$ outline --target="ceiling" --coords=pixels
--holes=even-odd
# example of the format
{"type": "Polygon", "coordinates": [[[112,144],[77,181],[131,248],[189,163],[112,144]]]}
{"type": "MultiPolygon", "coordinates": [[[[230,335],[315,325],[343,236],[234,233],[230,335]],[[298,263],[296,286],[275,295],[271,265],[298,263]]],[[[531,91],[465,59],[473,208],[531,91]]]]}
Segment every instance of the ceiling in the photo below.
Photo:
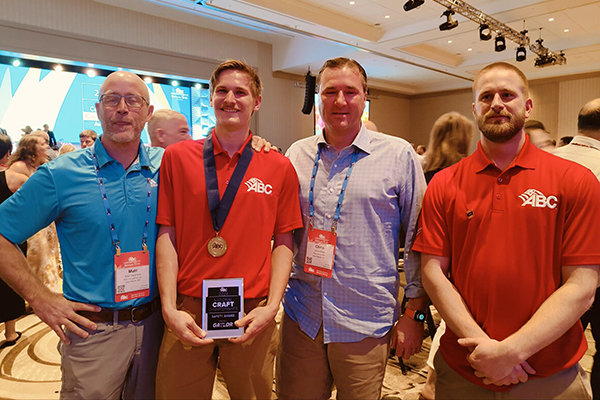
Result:
{"type": "Polygon", "coordinates": [[[518,65],[530,79],[546,78],[600,71],[600,1],[582,0],[468,0],[469,5],[518,31],[527,30],[531,43],[542,37],[544,47],[556,53],[563,51],[567,60],[567,64],[538,68],[534,67],[535,55],[528,48],[526,61],[517,63],[515,59],[516,44],[507,39],[505,52],[494,52],[494,40],[480,42],[478,24],[457,13],[453,18],[459,22],[458,27],[449,31],[440,31],[438,26],[447,19],[441,16],[446,8],[432,0],[427,0],[418,8],[405,13],[403,7],[405,0],[112,0],[95,0],[107,4],[270,43],[273,47],[273,71],[304,75],[308,69],[316,73],[326,59],[341,56],[356,59],[367,70],[370,86],[409,95],[415,95],[470,87],[472,79],[479,69],[491,62],[504,61],[518,65]]]}

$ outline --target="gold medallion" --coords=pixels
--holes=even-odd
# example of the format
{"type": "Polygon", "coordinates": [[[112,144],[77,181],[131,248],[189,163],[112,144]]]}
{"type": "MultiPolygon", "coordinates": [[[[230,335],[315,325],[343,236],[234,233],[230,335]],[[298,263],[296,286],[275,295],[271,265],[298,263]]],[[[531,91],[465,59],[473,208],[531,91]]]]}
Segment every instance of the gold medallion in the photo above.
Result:
{"type": "Polygon", "coordinates": [[[214,257],[221,257],[226,253],[227,249],[227,242],[221,236],[216,236],[209,240],[207,248],[209,253],[214,257]]]}

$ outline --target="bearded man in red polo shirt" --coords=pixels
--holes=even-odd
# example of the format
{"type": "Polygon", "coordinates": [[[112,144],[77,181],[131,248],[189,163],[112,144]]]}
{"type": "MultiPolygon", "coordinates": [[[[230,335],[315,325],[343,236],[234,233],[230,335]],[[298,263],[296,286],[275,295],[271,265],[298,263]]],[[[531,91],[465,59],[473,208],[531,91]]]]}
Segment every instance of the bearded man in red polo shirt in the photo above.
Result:
{"type": "Polygon", "coordinates": [[[437,374],[436,399],[458,398],[467,399],[591,398],[588,378],[578,363],[588,347],[579,318],[593,302],[600,261],[600,185],[594,175],[585,168],[537,149],[529,141],[522,126],[532,111],[527,79],[519,69],[507,63],[496,63],[483,68],[473,83],[473,112],[482,135],[476,153],[436,175],[428,187],[423,204],[419,230],[414,249],[422,252],[423,285],[448,325],[434,363],[437,374]]]}
{"type": "Polygon", "coordinates": [[[256,72],[242,61],[230,60],[219,65],[211,77],[210,98],[216,117],[216,126],[204,140],[188,140],[173,144],[166,149],[162,164],[157,221],[160,226],[156,249],[157,269],[163,314],[167,328],[162,342],[157,373],[157,399],[211,399],[217,364],[221,368],[231,399],[271,399],[273,376],[275,317],[290,275],[293,245],[292,230],[302,227],[296,173],[290,161],[278,152],[254,152],[251,148],[252,134],[249,129],[252,115],[260,109],[262,84],[256,72]],[[243,287],[220,282],[212,301],[205,301],[207,283],[214,285],[216,279],[236,281],[243,277],[243,287]],[[230,317],[241,301],[246,315],[242,318],[230,317]],[[244,330],[240,337],[221,333],[220,328],[244,330]],[[229,294],[230,288],[235,291],[232,296],[219,297],[222,290],[229,294]],[[209,307],[218,309],[207,318],[209,307]]]}

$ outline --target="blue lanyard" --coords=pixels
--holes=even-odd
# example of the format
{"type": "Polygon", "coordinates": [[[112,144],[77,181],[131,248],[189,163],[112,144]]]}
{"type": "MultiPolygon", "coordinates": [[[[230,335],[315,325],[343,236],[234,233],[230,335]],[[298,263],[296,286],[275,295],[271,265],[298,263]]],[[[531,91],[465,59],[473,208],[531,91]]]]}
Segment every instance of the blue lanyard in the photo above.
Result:
{"type": "MultiPolygon", "coordinates": [[[[348,168],[346,176],[342,185],[331,228],[331,233],[335,235],[336,228],[340,217],[340,213],[342,204],[346,190],[347,185],[354,166],[358,158],[358,151],[354,150],[349,167],[348,168]]],[[[318,169],[318,164],[320,157],[320,146],[314,161],[309,192],[309,217],[310,229],[312,229],[314,214],[314,189],[316,177],[318,169]]]]}
{"type": "MultiPolygon", "coordinates": [[[[104,184],[100,171],[99,163],[95,151],[94,146],[91,147],[92,158],[104,206],[110,230],[113,245],[115,246],[116,256],[120,256],[121,254],[120,244],[113,220],[104,184]]],[[[143,252],[147,252],[147,245],[149,218],[151,206],[151,189],[150,178],[146,178],[147,196],[146,218],[143,232],[142,243],[143,252]]]]}

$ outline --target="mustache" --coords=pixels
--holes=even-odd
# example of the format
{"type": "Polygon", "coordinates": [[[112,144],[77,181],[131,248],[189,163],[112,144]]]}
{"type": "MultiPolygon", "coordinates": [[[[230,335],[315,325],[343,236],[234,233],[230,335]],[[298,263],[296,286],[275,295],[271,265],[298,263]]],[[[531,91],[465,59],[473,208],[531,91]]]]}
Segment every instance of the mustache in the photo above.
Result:
{"type": "Polygon", "coordinates": [[[485,114],[484,117],[486,119],[496,117],[506,117],[510,119],[512,118],[512,115],[506,111],[504,110],[499,111],[501,112],[495,112],[492,110],[491,110],[485,114]]]}

